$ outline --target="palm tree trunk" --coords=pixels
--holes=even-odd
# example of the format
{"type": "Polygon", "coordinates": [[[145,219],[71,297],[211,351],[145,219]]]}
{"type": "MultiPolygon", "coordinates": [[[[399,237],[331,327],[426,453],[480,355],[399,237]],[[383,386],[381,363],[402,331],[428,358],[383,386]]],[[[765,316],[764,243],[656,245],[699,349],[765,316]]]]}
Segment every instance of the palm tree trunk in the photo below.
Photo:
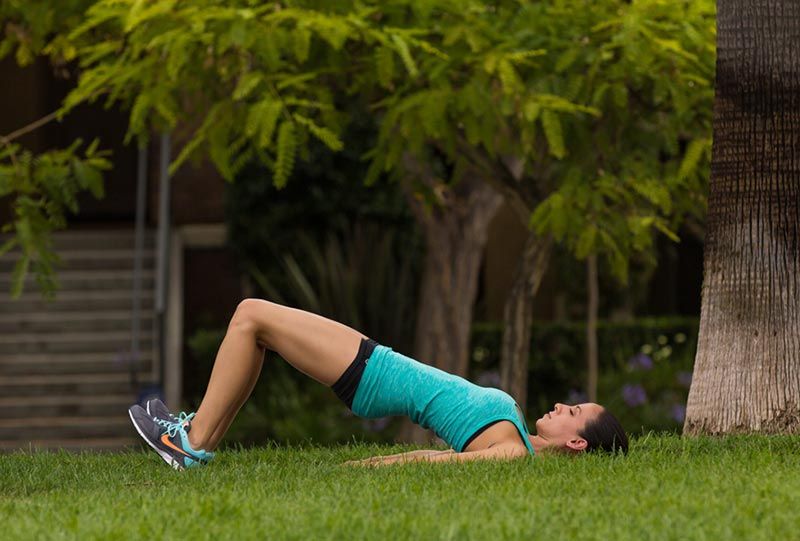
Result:
{"type": "Polygon", "coordinates": [[[800,5],[794,0],[718,0],[718,50],[713,152],[699,342],[684,428],[684,434],[715,434],[741,432],[800,433],[800,157],[800,5]]]}

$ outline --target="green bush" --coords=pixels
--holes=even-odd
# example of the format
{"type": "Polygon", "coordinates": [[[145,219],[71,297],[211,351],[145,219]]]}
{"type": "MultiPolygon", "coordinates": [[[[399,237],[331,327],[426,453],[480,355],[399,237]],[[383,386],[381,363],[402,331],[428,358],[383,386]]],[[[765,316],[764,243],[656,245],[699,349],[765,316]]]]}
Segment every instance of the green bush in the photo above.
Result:
{"type": "MultiPolygon", "coordinates": [[[[600,360],[598,401],[611,410],[631,433],[652,430],[677,431],[681,426],[696,345],[698,322],[696,318],[638,319],[630,323],[599,322],[598,329],[600,360]]],[[[350,441],[391,442],[401,418],[369,420],[357,418],[342,404],[331,390],[296,370],[273,353],[268,353],[262,374],[251,397],[232,426],[225,442],[249,444],[271,439],[283,442],[311,441],[328,444],[350,441]]],[[[532,419],[549,410],[556,401],[571,403],[586,401],[585,326],[581,323],[536,323],[533,330],[527,417],[532,419]]],[[[473,327],[471,380],[485,386],[499,386],[499,356],[502,328],[499,324],[477,324],[473,327]]],[[[199,362],[198,373],[210,375],[216,352],[224,336],[225,329],[199,330],[189,340],[189,345],[199,362]]],[[[197,389],[188,401],[196,406],[203,397],[197,389]]]]}
{"type": "MultiPolygon", "coordinates": [[[[685,405],[697,341],[698,318],[645,318],[627,322],[598,322],[599,365],[598,402],[610,409],[630,433],[648,430],[676,431],[682,427],[685,405]]],[[[555,402],[573,403],[587,401],[585,390],[587,378],[585,346],[585,324],[581,322],[540,322],[533,325],[528,392],[528,418],[538,418],[542,412],[549,411],[555,402]]],[[[472,380],[491,384],[499,381],[499,360],[502,326],[497,324],[475,324],[473,333],[472,380]]]]}
{"type": "MultiPolygon", "coordinates": [[[[241,270],[252,280],[256,296],[323,315],[353,327],[380,342],[407,349],[411,347],[416,317],[416,302],[424,250],[423,241],[398,184],[382,180],[369,187],[362,184],[368,163],[361,159],[376,135],[373,115],[355,114],[343,137],[347,142],[342,152],[332,152],[321,144],[310,144],[307,159],[298,163],[287,186],[279,190],[269,182],[270,174],[261,166],[248,166],[226,190],[226,217],[232,246],[241,270]]],[[[388,442],[400,420],[361,420],[352,415],[331,390],[299,372],[270,353],[253,394],[234,423],[225,441],[247,443],[269,438],[287,442],[312,439],[321,444],[356,440],[388,442]]],[[[189,342],[203,374],[210,374],[214,356],[225,331],[210,329],[196,332],[189,342]]],[[[198,403],[204,388],[186,388],[193,403],[198,403]]]]}
{"type": "MultiPolygon", "coordinates": [[[[367,442],[389,443],[398,420],[391,421],[384,419],[368,420],[355,417],[336,396],[332,390],[296,370],[274,353],[267,352],[261,375],[250,398],[245,404],[226,435],[224,443],[247,445],[261,443],[268,439],[288,443],[311,442],[322,444],[344,443],[352,440],[367,442]]],[[[188,340],[188,344],[198,362],[197,372],[210,376],[217,351],[224,337],[225,329],[200,329],[188,340]]],[[[196,390],[194,396],[187,397],[187,401],[196,409],[202,399],[202,392],[196,390]]]]}

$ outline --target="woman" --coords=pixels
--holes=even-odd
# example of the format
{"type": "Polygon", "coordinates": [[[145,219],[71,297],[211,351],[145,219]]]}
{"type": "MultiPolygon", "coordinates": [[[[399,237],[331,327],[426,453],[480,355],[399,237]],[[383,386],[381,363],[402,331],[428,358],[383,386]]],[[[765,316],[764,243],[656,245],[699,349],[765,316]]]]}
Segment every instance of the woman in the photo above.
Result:
{"type": "Polygon", "coordinates": [[[522,411],[511,397],[498,389],[480,387],[461,378],[413,360],[376,343],[354,329],[315,314],[257,299],[244,299],[236,309],[217,355],[206,393],[197,412],[176,417],[158,400],[147,402],[147,409],[135,404],[128,411],[137,432],[169,464],[178,469],[206,464],[239,410],[250,394],[260,373],[266,349],[273,350],[300,371],[333,389],[339,398],[358,416],[372,418],[390,415],[407,415],[416,423],[433,430],[453,448],[448,451],[421,451],[348,462],[360,464],[384,464],[401,461],[460,461],[482,459],[510,459],[533,455],[547,448],[575,453],[598,449],[627,451],[627,436],[613,415],[597,404],[587,403],[574,406],[559,404],[536,421],[537,435],[529,435],[522,411]]]}

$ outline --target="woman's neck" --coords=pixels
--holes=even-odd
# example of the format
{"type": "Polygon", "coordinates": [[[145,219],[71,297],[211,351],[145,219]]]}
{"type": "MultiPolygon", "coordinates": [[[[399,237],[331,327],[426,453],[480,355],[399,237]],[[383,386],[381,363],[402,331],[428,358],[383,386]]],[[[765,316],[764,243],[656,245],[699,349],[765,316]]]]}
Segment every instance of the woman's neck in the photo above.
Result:
{"type": "Polygon", "coordinates": [[[537,455],[544,449],[549,446],[549,442],[541,436],[537,435],[529,435],[528,437],[531,444],[534,450],[537,455]]]}

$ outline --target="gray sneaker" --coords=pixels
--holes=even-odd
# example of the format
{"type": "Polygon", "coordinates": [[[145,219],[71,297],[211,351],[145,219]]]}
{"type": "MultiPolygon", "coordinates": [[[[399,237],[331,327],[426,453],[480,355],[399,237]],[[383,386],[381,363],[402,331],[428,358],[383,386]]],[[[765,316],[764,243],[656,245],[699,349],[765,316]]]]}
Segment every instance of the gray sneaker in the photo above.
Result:
{"type": "Polygon", "coordinates": [[[148,415],[171,422],[177,422],[178,418],[172,414],[165,404],[158,398],[150,399],[146,404],[146,410],[148,415]]]}
{"type": "Polygon", "coordinates": [[[167,464],[178,470],[205,465],[214,458],[214,453],[203,450],[195,450],[189,445],[188,432],[191,428],[191,420],[195,414],[187,415],[183,413],[179,416],[178,421],[173,422],[148,415],[145,409],[136,404],[129,408],[129,415],[132,423],[138,433],[152,449],[156,451],[167,464]]]}

